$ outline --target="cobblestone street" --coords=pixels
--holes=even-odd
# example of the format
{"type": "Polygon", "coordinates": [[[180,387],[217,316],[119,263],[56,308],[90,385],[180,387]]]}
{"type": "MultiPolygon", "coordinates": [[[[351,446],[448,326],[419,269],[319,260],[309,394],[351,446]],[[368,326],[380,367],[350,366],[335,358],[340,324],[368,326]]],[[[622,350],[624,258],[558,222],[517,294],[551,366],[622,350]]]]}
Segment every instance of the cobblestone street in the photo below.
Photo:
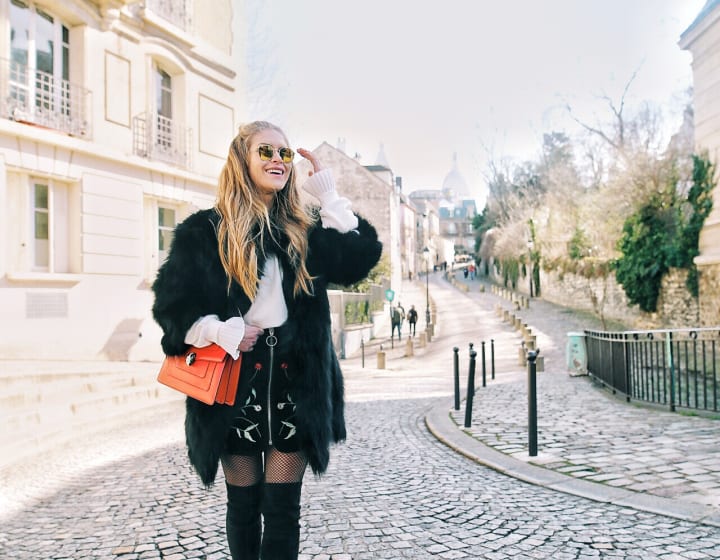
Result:
{"type": "MultiPolygon", "coordinates": [[[[720,530],[562,494],[517,481],[461,457],[434,439],[424,427],[424,416],[438,398],[352,402],[347,406],[351,441],[335,448],[330,470],[323,479],[305,478],[301,559],[330,560],[456,558],[488,559],[537,558],[714,559],[720,557],[720,530]]],[[[62,489],[4,520],[0,546],[0,557],[25,559],[225,559],[223,487],[204,491],[187,465],[181,440],[162,447],[167,431],[161,429],[145,434],[145,441],[156,437],[157,450],[103,465],[68,480],[62,489]]],[[[175,407],[163,420],[176,426],[182,422],[181,407],[175,407]]],[[[124,430],[114,435],[122,442],[133,432],[124,430]]],[[[53,476],[52,464],[47,464],[45,476],[53,476]]]]}
{"type": "MultiPolygon", "coordinates": [[[[399,346],[389,358],[387,370],[359,368],[357,359],[346,361],[348,441],[332,449],[330,469],[320,480],[308,473],[304,487],[300,558],[304,560],[443,559],[569,559],[604,558],[683,560],[720,558],[720,528],[579,497],[522,482],[471,461],[437,440],[426,428],[426,414],[440,406],[450,407],[452,389],[447,371],[448,348],[460,343],[449,327],[468,304],[466,300],[450,310],[451,288],[432,286],[445,305],[439,322],[448,326],[428,348],[419,350],[414,358],[402,359],[399,346]]],[[[224,530],[224,489],[221,481],[209,491],[203,489],[186,461],[182,430],[183,403],[179,400],[121,424],[111,433],[96,433],[2,474],[3,500],[0,558],[35,560],[133,560],[162,558],[167,560],[228,559],[224,530]]]]}

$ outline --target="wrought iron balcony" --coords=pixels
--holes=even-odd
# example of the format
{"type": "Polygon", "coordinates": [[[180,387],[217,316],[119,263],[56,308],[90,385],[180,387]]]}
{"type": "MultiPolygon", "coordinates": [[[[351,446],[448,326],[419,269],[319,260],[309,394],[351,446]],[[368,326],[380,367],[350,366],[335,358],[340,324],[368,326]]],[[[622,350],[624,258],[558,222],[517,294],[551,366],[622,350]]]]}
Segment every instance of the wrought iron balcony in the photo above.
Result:
{"type": "Polygon", "coordinates": [[[177,122],[156,113],[142,113],[133,117],[133,153],[152,160],[166,162],[187,169],[191,168],[190,150],[191,130],[179,126],[177,122]]]}
{"type": "Polygon", "coordinates": [[[57,130],[71,135],[90,139],[92,135],[90,113],[92,91],[58,78],[48,73],[32,69],[25,65],[6,59],[0,59],[0,115],[4,118],[57,130]]]}

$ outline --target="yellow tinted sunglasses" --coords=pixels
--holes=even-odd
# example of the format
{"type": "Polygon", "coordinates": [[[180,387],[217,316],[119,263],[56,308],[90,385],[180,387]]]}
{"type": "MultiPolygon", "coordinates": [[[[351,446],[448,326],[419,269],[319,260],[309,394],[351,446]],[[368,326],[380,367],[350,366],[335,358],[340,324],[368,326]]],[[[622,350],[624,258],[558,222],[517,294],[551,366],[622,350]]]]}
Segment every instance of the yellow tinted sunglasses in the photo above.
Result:
{"type": "MultiPolygon", "coordinates": [[[[275,147],[269,144],[258,144],[258,151],[261,161],[271,161],[276,150],[275,147]]],[[[292,163],[295,154],[293,150],[287,147],[279,147],[277,150],[279,156],[283,163],[292,163]]]]}

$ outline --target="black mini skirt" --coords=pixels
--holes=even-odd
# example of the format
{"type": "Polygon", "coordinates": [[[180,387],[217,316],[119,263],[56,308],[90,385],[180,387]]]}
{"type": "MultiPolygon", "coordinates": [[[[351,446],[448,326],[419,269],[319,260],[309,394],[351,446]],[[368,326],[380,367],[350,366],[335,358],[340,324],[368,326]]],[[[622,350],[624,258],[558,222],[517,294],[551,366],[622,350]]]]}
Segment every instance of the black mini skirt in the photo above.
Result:
{"type": "Polygon", "coordinates": [[[232,422],[228,429],[225,451],[230,454],[245,455],[254,455],[265,451],[272,447],[282,452],[299,452],[299,439],[295,420],[296,404],[291,392],[292,382],[298,373],[296,363],[288,353],[289,341],[283,338],[284,330],[281,326],[265,330],[258,339],[253,350],[242,354],[241,374],[232,422]]]}

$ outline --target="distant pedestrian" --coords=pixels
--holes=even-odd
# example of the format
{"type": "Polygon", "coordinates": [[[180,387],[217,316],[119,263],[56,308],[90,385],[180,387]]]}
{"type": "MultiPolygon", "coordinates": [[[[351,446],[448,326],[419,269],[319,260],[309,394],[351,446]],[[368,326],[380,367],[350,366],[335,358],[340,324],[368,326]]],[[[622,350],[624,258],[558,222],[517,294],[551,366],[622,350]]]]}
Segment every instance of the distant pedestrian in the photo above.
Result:
{"type": "MultiPolygon", "coordinates": [[[[202,347],[215,343],[236,360],[242,355],[240,380],[233,406],[222,404],[207,405],[188,396],[186,403],[185,436],[190,462],[206,487],[212,486],[221,463],[227,495],[226,532],[232,560],[296,560],[298,556],[301,485],[308,464],[317,475],[327,470],[330,444],[346,439],[342,375],[332,344],[327,287],[328,282],[348,284],[363,280],[379,259],[382,250],[374,227],[350,211],[350,201],[337,195],[333,175],[313,153],[299,148],[298,153],[312,164],[311,176],[302,187],[321,203],[318,219],[301,204],[292,151],[284,134],[277,126],[261,121],[244,125],[233,140],[220,178],[215,207],[194,213],[176,227],[171,249],[154,282],[153,316],[163,329],[162,348],[166,355],[183,355],[191,345],[202,347]]],[[[202,523],[203,511],[197,510],[197,523],[202,523]]],[[[221,549],[213,554],[226,557],[221,549]]]]}
{"type": "Polygon", "coordinates": [[[416,326],[418,315],[414,305],[411,306],[407,314],[407,318],[409,326],[409,332],[411,336],[416,336],[416,326]]]}
{"type": "Polygon", "coordinates": [[[395,338],[394,337],[395,331],[397,328],[398,340],[401,340],[401,331],[402,323],[405,317],[405,312],[400,302],[398,304],[391,308],[391,339],[395,338]]]}
{"type": "Polygon", "coordinates": [[[465,268],[464,266],[463,272],[464,278],[467,279],[469,274],[469,271],[467,265],[465,268]]]}

